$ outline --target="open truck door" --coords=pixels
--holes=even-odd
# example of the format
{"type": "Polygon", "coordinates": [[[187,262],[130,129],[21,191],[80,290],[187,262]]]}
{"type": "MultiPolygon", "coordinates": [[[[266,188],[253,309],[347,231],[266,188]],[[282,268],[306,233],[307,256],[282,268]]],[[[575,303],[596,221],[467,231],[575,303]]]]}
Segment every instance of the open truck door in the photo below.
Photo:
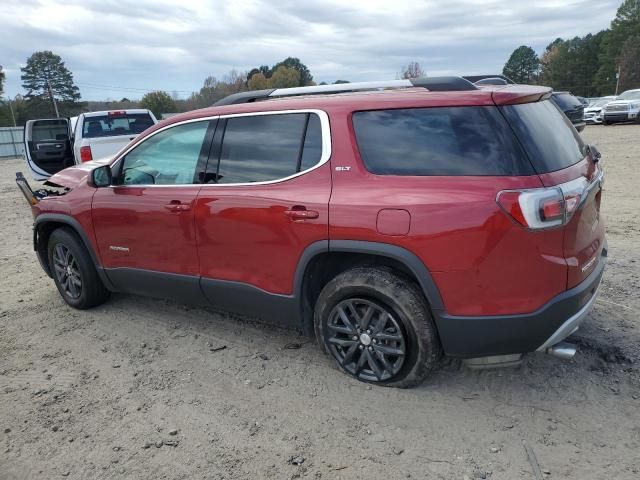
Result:
{"type": "Polygon", "coordinates": [[[26,121],[24,135],[26,161],[34,179],[40,181],[46,180],[52,175],[76,163],[73,152],[69,118],[57,118],[53,119],[40,119],[26,121]]]}

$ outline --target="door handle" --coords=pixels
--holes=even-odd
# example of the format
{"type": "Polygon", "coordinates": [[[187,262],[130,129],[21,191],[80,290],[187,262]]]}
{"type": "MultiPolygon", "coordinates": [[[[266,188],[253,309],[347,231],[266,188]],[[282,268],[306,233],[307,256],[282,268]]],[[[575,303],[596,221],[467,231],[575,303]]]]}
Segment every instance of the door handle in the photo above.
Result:
{"type": "Polygon", "coordinates": [[[188,211],[192,208],[190,204],[185,204],[181,202],[178,200],[172,200],[170,203],[164,206],[165,209],[171,212],[179,212],[188,211]]]}
{"type": "Polygon", "coordinates": [[[319,212],[312,210],[307,210],[306,207],[297,205],[289,209],[284,212],[290,219],[295,220],[317,219],[319,216],[319,212]]]}

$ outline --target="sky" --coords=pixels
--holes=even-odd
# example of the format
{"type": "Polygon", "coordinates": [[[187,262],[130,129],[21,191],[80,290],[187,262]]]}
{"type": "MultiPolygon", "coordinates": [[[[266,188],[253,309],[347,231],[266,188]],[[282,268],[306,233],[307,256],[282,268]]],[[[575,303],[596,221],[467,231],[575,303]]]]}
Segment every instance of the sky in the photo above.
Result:
{"type": "Polygon", "coordinates": [[[608,28],[622,0],[447,0],[292,0],[134,0],[3,0],[3,12],[0,18],[0,62],[6,73],[5,95],[22,94],[20,68],[33,51],[50,50],[61,56],[72,73],[84,100],[135,99],[152,90],[165,90],[183,98],[198,90],[209,75],[221,78],[232,69],[245,71],[262,64],[271,65],[289,56],[297,57],[308,66],[317,83],[339,79],[358,81],[393,79],[410,61],[418,61],[428,76],[500,73],[511,52],[520,45],[530,45],[539,53],[557,37],[569,38],[608,28]]]}

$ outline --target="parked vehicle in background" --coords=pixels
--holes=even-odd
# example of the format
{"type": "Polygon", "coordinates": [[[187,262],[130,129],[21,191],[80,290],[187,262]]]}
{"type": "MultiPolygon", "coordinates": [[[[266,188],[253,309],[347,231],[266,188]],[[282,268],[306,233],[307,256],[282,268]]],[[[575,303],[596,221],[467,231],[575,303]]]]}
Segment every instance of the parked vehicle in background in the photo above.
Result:
{"type": "Polygon", "coordinates": [[[604,107],[610,102],[617,98],[614,96],[607,96],[603,97],[592,99],[591,103],[584,109],[584,113],[583,117],[584,121],[588,124],[601,124],[603,121],[603,115],[602,115],[604,107]]]}
{"type": "Polygon", "coordinates": [[[553,92],[551,98],[551,99],[558,107],[569,119],[578,132],[583,131],[586,125],[585,121],[583,120],[584,112],[584,107],[582,103],[579,99],[568,92],[553,92]]]}
{"type": "Polygon", "coordinates": [[[39,119],[26,121],[24,135],[26,160],[35,180],[45,180],[59,171],[75,164],[114,155],[147,128],[158,122],[151,111],[144,109],[127,109],[129,110],[105,111],[84,113],[76,117],[69,118],[39,119]]]}
{"type": "Polygon", "coordinates": [[[588,106],[590,102],[589,99],[586,98],[581,96],[576,96],[576,97],[581,103],[584,107],[586,107],[588,106]]]}
{"type": "Polygon", "coordinates": [[[177,115],[150,129],[110,160],[85,163],[56,174],[49,181],[62,188],[33,191],[19,174],[16,181],[31,205],[34,218],[34,248],[45,272],[52,277],[63,299],[73,308],[86,309],[103,303],[111,290],[200,303],[294,327],[313,336],[341,370],[361,381],[397,387],[416,386],[437,366],[440,353],[490,362],[517,362],[523,352],[543,351],[571,358],[576,346],[560,342],[578,328],[595,302],[607,254],[604,226],[600,216],[603,173],[596,148],[585,144],[566,117],[549,100],[550,88],[524,85],[475,85],[459,77],[424,78],[243,92],[224,98],[213,107],[177,115]]]}
{"type": "Polygon", "coordinates": [[[640,121],[640,89],[635,89],[631,90],[627,90],[617,97],[615,101],[608,103],[604,109],[603,116],[603,124],[608,125],[616,123],[635,121],[636,122],[640,121]]]}

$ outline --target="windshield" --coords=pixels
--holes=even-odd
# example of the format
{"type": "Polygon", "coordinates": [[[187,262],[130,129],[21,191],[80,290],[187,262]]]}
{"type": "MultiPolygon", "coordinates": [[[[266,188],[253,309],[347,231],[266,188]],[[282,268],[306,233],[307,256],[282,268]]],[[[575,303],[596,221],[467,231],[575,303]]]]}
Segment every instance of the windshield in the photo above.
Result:
{"type": "Polygon", "coordinates": [[[620,100],[635,100],[640,99],[640,90],[635,90],[631,91],[627,91],[620,95],[617,99],[620,100]]]}
{"type": "Polygon", "coordinates": [[[589,105],[590,109],[592,107],[602,107],[614,100],[611,98],[607,98],[609,99],[600,99],[596,100],[589,105]]]}
{"type": "Polygon", "coordinates": [[[154,124],[151,116],[147,113],[125,113],[116,112],[116,113],[85,117],[83,125],[83,131],[82,136],[85,138],[92,138],[125,135],[136,135],[142,132],[154,124]]]}

